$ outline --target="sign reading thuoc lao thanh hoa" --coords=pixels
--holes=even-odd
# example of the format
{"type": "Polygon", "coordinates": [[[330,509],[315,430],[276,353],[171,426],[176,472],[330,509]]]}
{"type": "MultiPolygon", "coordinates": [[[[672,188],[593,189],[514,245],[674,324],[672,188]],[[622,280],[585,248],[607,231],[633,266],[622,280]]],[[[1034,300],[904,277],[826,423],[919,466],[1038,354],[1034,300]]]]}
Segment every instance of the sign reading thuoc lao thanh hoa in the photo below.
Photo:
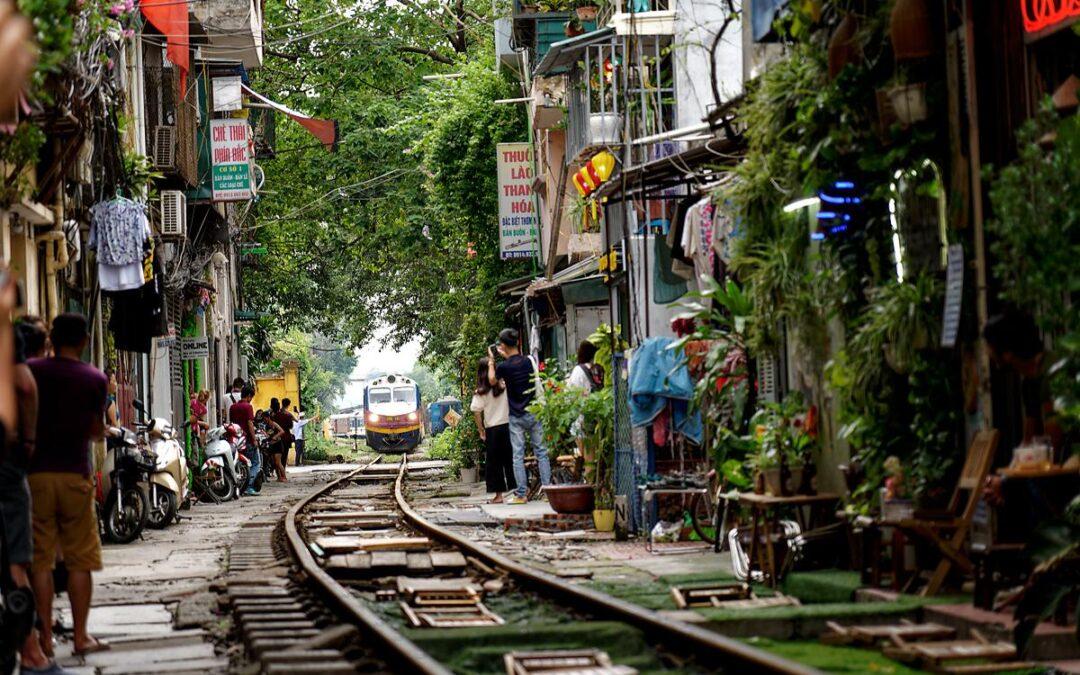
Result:
{"type": "Polygon", "coordinates": [[[244,201],[252,198],[251,159],[251,149],[249,143],[249,125],[247,119],[215,119],[210,121],[211,139],[212,189],[214,201],[244,201]]]}
{"type": "Polygon", "coordinates": [[[499,143],[497,147],[497,165],[499,200],[499,238],[501,259],[527,258],[535,255],[538,249],[537,213],[531,187],[533,178],[533,157],[531,143],[499,143]]]}

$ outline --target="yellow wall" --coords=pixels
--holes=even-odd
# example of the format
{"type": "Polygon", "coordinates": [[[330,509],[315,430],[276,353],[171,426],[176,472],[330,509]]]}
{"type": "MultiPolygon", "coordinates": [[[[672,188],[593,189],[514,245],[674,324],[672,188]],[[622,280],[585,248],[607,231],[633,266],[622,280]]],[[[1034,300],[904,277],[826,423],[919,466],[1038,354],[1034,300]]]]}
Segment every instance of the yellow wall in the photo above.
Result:
{"type": "Polygon", "coordinates": [[[297,361],[284,361],[282,373],[275,373],[255,376],[256,395],[251,403],[256,410],[269,410],[271,397],[280,400],[288,397],[294,406],[298,405],[300,400],[299,365],[297,361]]]}

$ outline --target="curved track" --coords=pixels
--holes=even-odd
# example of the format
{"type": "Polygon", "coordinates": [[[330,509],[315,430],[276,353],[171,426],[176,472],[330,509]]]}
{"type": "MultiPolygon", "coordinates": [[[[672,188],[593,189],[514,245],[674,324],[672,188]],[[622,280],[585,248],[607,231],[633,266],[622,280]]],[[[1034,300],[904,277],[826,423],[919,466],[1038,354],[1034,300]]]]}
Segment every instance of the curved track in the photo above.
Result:
{"type": "MultiPolygon", "coordinates": [[[[694,625],[669,620],[655,612],[593,590],[574,585],[477,544],[424,518],[406,499],[407,457],[402,457],[393,486],[393,497],[402,523],[443,545],[447,545],[506,575],[522,588],[558,603],[574,613],[627,624],[641,631],[651,645],[678,647],[681,653],[693,655],[698,670],[715,670],[719,672],[804,674],[817,672],[804,666],[772,655],[694,625]]],[[[324,570],[310,549],[298,520],[301,513],[375,465],[376,460],[322,487],[295,504],[284,518],[286,540],[294,561],[315,591],[338,613],[342,621],[359,626],[362,641],[398,672],[446,675],[450,671],[368,607],[366,602],[324,570]]]]}

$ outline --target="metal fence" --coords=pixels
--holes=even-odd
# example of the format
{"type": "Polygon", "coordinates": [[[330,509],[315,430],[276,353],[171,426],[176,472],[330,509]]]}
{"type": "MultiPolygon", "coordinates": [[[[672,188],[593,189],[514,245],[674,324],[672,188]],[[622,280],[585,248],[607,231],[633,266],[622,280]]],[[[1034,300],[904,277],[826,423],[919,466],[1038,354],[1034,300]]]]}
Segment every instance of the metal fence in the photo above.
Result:
{"type": "Polygon", "coordinates": [[[627,498],[629,508],[628,529],[632,532],[637,532],[640,528],[641,507],[639,493],[636,489],[642,466],[640,460],[635,461],[628,399],[627,362],[622,353],[613,355],[612,372],[614,407],[614,428],[615,482],[616,494],[627,498]]]}

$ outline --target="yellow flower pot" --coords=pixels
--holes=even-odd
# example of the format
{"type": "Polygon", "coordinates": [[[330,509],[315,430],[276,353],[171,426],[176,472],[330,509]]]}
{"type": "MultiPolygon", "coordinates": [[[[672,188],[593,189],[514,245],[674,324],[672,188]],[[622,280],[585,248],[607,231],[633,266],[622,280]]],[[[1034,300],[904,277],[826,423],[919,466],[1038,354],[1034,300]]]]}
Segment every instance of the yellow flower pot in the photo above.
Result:
{"type": "Polygon", "coordinates": [[[594,526],[597,531],[606,532],[613,531],[615,522],[615,511],[612,509],[598,509],[593,511],[594,526]]]}

